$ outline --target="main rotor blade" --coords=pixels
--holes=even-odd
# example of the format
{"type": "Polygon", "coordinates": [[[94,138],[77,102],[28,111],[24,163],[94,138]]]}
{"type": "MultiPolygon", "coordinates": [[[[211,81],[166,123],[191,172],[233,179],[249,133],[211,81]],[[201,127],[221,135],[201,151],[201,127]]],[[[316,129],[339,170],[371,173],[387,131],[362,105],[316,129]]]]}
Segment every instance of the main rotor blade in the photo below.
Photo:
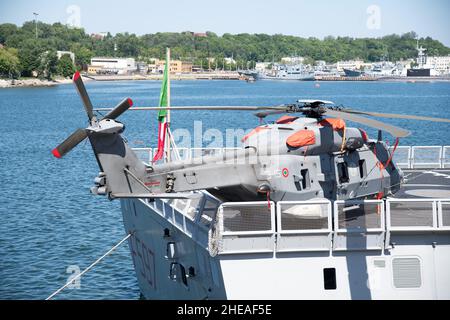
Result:
{"type": "Polygon", "coordinates": [[[401,138],[409,136],[411,133],[410,131],[394,126],[372,119],[367,118],[359,116],[353,114],[335,110],[327,109],[325,115],[333,117],[340,118],[351,121],[363,124],[376,129],[388,132],[394,137],[401,138]]]}
{"type": "Polygon", "coordinates": [[[131,107],[133,106],[133,102],[130,98],[126,98],[121,102],[104,117],[104,119],[116,119],[131,107]]]}
{"type": "Polygon", "coordinates": [[[57,158],[61,158],[69,152],[86,138],[88,137],[88,135],[86,129],[79,129],[76,131],[68,138],[56,148],[52,151],[52,154],[57,158]]]}
{"type": "Polygon", "coordinates": [[[272,111],[260,112],[255,114],[258,118],[263,119],[270,115],[280,114],[287,113],[287,110],[274,110],[272,111]]]}
{"type": "Polygon", "coordinates": [[[407,119],[425,121],[439,122],[443,122],[450,123],[450,119],[442,118],[426,117],[422,116],[408,115],[395,114],[385,113],[367,112],[363,111],[359,111],[348,109],[343,109],[342,112],[365,115],[383,118],[388,118],[407,119]]]}
{"type": "MultiPolygon", "coordinates": [[[[214,110],[235,111],[247,111],[270,110],[278,110],[282,111],[286,110],[286,106],[273,106],[269,107],[261,106],[173,106],[171,107],[134,107],[131,111],[160,111],[161,109],[172,110],[188,111],[195,110],[214,110]]],[[[94,110],[96,111],[102,112],[114,110],[109,108],[99,108],[94,110]]]]}
{"type": "Polygon", "coordinates": [[[73,77],[73,81],[82,100],[87,114],[90,121],[95,117],[93,111],[93,107],[90,99],[88,95],[85,87],[80,74],[79,72],[76,72],[73,77]]]}

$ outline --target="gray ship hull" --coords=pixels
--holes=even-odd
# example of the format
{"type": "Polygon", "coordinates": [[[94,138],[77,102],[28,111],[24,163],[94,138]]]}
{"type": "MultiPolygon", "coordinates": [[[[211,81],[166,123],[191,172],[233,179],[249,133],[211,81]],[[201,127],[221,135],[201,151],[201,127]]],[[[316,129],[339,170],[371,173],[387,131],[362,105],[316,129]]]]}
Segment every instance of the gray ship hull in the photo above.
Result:
{"type": "Polygon", "coordinates": [[[316,80],[314,74],[303,74],[299,75],[295,74],[279,75],[275,76],[259,74],[257,78],[259,80],[264,80],[285,81],[312,81],[316,80]]]}

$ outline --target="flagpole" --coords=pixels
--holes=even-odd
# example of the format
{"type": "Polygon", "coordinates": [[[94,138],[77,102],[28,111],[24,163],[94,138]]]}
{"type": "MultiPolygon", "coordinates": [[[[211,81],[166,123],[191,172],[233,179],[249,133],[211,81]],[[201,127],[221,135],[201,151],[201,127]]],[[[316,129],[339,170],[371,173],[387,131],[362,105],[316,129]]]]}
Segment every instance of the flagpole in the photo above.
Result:
{"type": "MultiPolygon", "coordinates": [[[[170,71],[171,53],[170,48],[167,48],[166,57],[166,62],[168,66],[168,73],[167,78],[168,76],[167,91],[167,103],[168,101],[167,107],[169,107],[170,109],[171,104],[171,84],[170,71]]],[[[171,116],[171,112],[168,108],[167,115],[167,130],[166,134],[169,138],[170,139],[166,139],[167,162],[171,162],[171,140],[170,136],[171,116]]]]}

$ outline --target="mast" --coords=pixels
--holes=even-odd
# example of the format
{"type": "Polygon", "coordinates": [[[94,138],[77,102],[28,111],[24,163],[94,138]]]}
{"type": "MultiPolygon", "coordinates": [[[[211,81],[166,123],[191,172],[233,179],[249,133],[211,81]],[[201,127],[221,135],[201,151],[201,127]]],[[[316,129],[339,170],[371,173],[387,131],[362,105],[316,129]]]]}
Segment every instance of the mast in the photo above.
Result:
{"type": "Polygon", "coordinates": [[[172,140],[170,128],[171,124],[171,109],[170,111],[171,103],[171,80],[170,76],[171,72],[170,73],[171,53],[170,48],[167,48],[166,55],[166,62],[168,66],[168,73],[167,78],[168,76],[167,91],[167,107],[169,108],[167,111],[167,130],[166,134],[168,138],[167,140],[166,138],[166,158],[167,162],[171,162],[171,140],[172,140]]]}

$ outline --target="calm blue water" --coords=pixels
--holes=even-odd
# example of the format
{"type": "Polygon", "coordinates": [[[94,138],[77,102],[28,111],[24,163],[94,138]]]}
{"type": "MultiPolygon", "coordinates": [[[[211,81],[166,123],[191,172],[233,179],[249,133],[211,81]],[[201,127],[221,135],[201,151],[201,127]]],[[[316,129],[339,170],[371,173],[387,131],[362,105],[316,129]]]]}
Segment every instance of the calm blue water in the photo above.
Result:
{"type": "MultiPolygon", "coordinates": [[[[0,108],[2,124],[0,143],[0,217],[0,299],[44,299],[68,280],[67,266],[78,265],[82,270],[104,253],[124,236],[119,202],[112,202],[90,195],[89,190],[98,169],[89,145],[84,143],[62,160],[55,160],[49,152],[77,128],[86,126],[86,116],[76,91],[70,84],[53,88],[0,89],[0,108]]],[[[313,82],[259,82],[252,84],[235,81],[173,81],[172,86],[172,105],[273,105],[292,102],[300,98],[317,98],[330,100],[362,110],[442,117],[450,118],[450,83],[390,83],[334,82],[322,83],[320,88],[315,88],[313,82]]],[[[127,246],[123,247],[82,278],[80,290],[65,290],[58,299],[139,299],[139,291],[127,246]]],[[[139,105],[157,105],[160,86],[160,82],[117,82],[113,83],[88,83],[87,87],[94,105],[105,107],[112,106],[128,95],[139,105]]],[[[202,119],[204,129],[251,128],[259,123],[249,112],[186,112],[173,114],[173,127],[192,130],[194,120],[202,119]]],[[[450,125],[392,119],[391,124],[403,126],[413,131],[413,135],[403,140],[402,145],[450,145],[450,125]]],[[[120,119],[127,125],[126,137],[135,146],[156,144],[156,113],[129,112],[120,119]]],[[[368,130],[369,134],[376,135],[375,130],[368,130]]]]}

